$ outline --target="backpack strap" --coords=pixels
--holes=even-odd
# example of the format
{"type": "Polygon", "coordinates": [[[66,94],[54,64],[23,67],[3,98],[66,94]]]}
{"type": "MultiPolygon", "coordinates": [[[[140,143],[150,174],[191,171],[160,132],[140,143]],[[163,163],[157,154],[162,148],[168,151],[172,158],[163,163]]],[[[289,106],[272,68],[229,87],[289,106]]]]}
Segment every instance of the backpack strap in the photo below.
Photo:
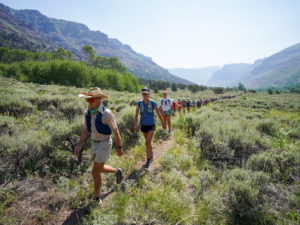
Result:
{"type": "Polygon", "coordinates": [[[170,106],[171,106],[171,100],[168,98],[167,100],[170,106]]]}
{"type": "MultiPolygon", "coordinates": [[[[166,99],[170,106],[171,106],[171,100],[168,98],[166,99]]],[[[164,99],[162,97],[161,101],[161,105],[163,105],[163,103],[164,99]]]]}
{"type": "Polygon", "coordinates": [[[140,101],[139,100],[138,105],[140,109],[140,112],[141,114],[144,110],[143,103],[144,102],[140,101]]]}

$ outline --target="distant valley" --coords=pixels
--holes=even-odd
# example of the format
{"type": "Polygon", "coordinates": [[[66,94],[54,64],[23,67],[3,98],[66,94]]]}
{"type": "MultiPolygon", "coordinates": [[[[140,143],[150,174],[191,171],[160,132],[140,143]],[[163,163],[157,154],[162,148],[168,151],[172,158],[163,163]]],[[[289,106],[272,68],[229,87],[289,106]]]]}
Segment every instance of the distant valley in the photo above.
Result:
{"type": "Polygon", "coordinates": [[[209,80],[214,73],[215,72],[221,68],[222,67],[214,66],[210,66],[212,67],[194,68],[178,68],[168,69],[170,73],[171,73],[180,77],[188,80],[200,85],[207,85],[208,80],[209,80]]]}
{"type": "Polygon", "coordinates": [[[213,86],[228,87],[237,86],[240,81],[248,88],[256,88],[279,87],[279,88],[292,86],[300,84],[300,42],[268,57],[262,59],[256,60],[253,64],[239,63],[227,64],[220,68],[216,67],[209,67],[197,69],[168,69],[171,73],[199,84],[204,84],[208,86],[213,86]]]}

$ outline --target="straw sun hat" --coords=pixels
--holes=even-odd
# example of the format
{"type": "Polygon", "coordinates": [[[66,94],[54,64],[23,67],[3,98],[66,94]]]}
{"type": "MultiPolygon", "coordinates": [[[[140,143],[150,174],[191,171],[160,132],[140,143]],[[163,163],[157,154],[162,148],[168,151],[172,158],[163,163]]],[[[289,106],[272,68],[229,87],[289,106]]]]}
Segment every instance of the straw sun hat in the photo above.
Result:
{"type": "Polygon", "coordinates": [[[79,96],[79,97],[87,99],[92,98],[100,97],[102,99],[108,99],[108,96],[101,92],[101,89],[97,87],[93,87],[92,89],[91,87],[87,93],[85,92],[80,93],[79,96]]]}

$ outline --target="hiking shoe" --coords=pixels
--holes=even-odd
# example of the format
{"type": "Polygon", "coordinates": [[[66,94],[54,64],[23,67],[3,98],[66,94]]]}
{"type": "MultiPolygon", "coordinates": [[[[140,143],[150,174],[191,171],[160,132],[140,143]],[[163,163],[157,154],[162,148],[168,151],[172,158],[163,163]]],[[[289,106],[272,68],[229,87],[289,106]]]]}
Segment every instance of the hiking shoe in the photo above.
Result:
{"type": "Polygon", "coordinates": [[[147,161],[149,161],[149,163],[153,162],[153,153],[151,157],[149,160],[147,158],[147,161]]]}
{"type": "Polygon", "coordinates": [[[151,170],[150,169],[150,161],[147,161],[144,165],[144,169],[147,171],[151,170]]]}
{"type": "Polygon", "coordinates": [[[123,174],[122,176],[123,172],[122,168],[118,168],[116,175],[117,184],[121,184],[123,178],[123,174]]]}
{"type": "Polygon", "coordinates": [[[170,135],[172,133],[170,129],[168,132],[170,135]]]}
{"type": "Polygon", "coordinates": [[[102,203],[102,201],[100,197],[95,197],[94,195],[93,201],[98,204],[101,205],[102,203]]]}

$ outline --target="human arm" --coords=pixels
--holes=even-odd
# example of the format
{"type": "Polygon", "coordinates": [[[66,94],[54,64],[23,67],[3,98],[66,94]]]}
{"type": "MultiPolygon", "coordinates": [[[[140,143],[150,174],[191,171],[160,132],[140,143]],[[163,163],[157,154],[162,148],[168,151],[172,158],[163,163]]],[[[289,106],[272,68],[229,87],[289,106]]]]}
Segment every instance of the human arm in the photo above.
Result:
{"type": "Polygon", "coordinates": [[[138,119],[139,111],[140,110],[138,104],[136,107],[135,120],[134,125],[134,129],[137,130],[139,129],[138,123],[138,119]]]}
{"type": "Polygon", "coordinates": [[[120,134],[119,129],[114,129],[113,131],[115,138],[117,149],[117,154],[118,156],[122,156],[124,153],[123,149],[121,148],[123,147],[119,147],[117,146],[121,146],[121,138],[120,134]]]}
{"type": "Polygon", "coordinates": [[[163,99],[161,99],[159,103],[159,107],[158,109],[161,113],[162,111],[163,99]]]}
{"type": "Polygon", "coordinates": [[[89,133],[86,127],[85,126],[82,130],[81,134],[80,139],[76,147],[75,148],[74,153],[76,157],[78,157],[82,146],[84,142],[87,138],[89,134],[89,133]]]}
{"type": "Polygon", "coordinates": [[[163,118],[159,109],[157,108],[159,107],[155,107],[155,110],[160,119],[160,122],[161,120],[163,127],[165,123],[165,122],[163,118]]]}

